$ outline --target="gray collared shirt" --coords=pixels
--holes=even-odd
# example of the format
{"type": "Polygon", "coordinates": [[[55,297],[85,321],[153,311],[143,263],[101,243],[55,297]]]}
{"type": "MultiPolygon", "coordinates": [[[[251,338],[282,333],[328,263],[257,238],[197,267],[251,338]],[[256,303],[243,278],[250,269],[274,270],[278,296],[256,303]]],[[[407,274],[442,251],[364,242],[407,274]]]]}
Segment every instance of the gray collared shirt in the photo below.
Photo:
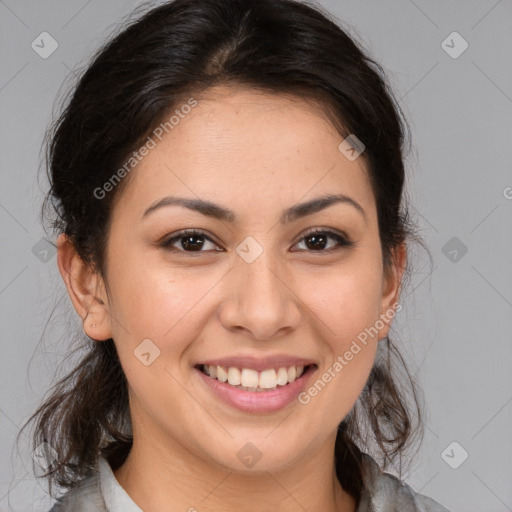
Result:
{"type": "MultiPolygon", "coordinates": [[[[107,460],[103,456],[98,456],[98,470],[91,476],[85,479],[56,500],[49,512],[143,512],[141,508],[134,502],[118,482],[107,460]]],[[[382,472],[374,459],[367,454],[363,454],[363,462],[367,468],[367,475],[364,479],[364,487],[357,512],[452,512],[434,500],[426,496],[414,492],[411,487],[393,475],[382,472]]]]}

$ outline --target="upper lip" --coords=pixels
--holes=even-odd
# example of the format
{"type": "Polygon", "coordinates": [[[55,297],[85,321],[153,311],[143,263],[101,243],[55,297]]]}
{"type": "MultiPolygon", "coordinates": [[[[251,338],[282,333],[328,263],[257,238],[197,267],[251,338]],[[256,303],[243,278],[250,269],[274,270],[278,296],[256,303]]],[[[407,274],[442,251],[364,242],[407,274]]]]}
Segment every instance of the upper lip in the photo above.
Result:
{"type": "Polygon", "coordinates": [[[210,359],[198,362],[195,366],[202,365],[206,365],[243,368],[252,369],[260,372],[269,369],[274,369],[283,367],[298,366],[317,365],[313,360],[305,358],[300,358],[284,354],[279,354],[277,355],[262,357],[257,357],[248,355],[232,356],[214,359],[210,359]]]}

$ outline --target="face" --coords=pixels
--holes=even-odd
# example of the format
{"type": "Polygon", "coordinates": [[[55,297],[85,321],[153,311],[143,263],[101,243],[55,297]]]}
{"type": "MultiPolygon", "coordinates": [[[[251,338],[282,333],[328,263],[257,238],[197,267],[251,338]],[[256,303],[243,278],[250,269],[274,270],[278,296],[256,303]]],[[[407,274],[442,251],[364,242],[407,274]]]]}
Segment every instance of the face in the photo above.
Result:
{"type": "Polygon", "coordinates": [[[129,385],[132,422],[142,444],[179,445],[204,461],[239,470],[249,469],[242,455],[263,454],[256,469],[273,469],[296,463],[334,441],[337,426],[355,404],[372,368],[379,338],[386,335],[388,326],[377,321],[395,304],[400,273],[385,278],[381,254],[375,200],[362,156],[351,162],[338,148],[343,139],[326,118],[320,106],[295,98],[246,90],[217,87],[197,97],[198,104],[148,153],[133,171],[113,211],[106,258],[104,308],[94,310],[94,328],[87,325],[88,334],[97,340],[113,338],[129,385]],[[237,372],[228,367],[237,365],[247,386],[275,386],[293,379],[291,366],[305,366],[307,370],[296,380],[264,392],[235,389],[237,372]],[[196,367],[204,362],[223,363],[230,374],[228,384],[207,376],[196,367]],[[217,206],[198,210],[162,198],[202,199],[217,206]],[[328,195],[344,196],[344,200],[301,209],[296,207],[328,195]],[[365,337],[361,333],[377,324],[379,333],[365,337]],[[184,234],[182,230],[195,230],[196,234],[184,234]],[[254,370],[277,370],[276,374],[254,370]]]}

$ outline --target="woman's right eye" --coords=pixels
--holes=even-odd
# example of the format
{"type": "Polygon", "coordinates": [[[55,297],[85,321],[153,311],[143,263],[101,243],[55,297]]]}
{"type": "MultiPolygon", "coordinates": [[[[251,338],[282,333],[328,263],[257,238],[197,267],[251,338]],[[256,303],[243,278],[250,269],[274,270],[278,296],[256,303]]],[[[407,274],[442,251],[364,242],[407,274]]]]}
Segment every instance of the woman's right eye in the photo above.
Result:
{"type": "MultiPolygon", "coordinates": [[[[196,230],[186,230],[176,234],[165,240],[160,244],[162,247],[172,252],[179,253],[209,252],[202,249],[206,246],[204,240],[209,241],[214,247],[218,247],[204,232],[196,230]],[[178,248],[174,245],[180,246],[178,248]]],[[[212,249],[218,252],[220,249],[212,249]]]]}

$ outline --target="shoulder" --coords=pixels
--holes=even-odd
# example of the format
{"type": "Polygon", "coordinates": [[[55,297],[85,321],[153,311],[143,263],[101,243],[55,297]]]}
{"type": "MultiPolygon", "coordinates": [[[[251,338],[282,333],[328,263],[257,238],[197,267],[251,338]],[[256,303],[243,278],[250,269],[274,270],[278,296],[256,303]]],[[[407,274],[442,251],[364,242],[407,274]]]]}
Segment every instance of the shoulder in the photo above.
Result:
{"type": "Polygon", "coordinates": [[[396,511],[419,512],[451,512],[449,510],[431,498],[427,496],[417,493],[408,485],[393,475],[382,471],[374,459],[367,454],[363,453],[363,463],[365,468],[364,475],[364,488],[361,496],[361,500],[357,512],[387,512],[396,511]]]}
{"type": "Polygon", "coordinates": [[[99,476],[97,471],[94,474],[86,478],[70,489],[63,495],[59,497],[48,512],[108,512],[101,492],[99,476]]]}

